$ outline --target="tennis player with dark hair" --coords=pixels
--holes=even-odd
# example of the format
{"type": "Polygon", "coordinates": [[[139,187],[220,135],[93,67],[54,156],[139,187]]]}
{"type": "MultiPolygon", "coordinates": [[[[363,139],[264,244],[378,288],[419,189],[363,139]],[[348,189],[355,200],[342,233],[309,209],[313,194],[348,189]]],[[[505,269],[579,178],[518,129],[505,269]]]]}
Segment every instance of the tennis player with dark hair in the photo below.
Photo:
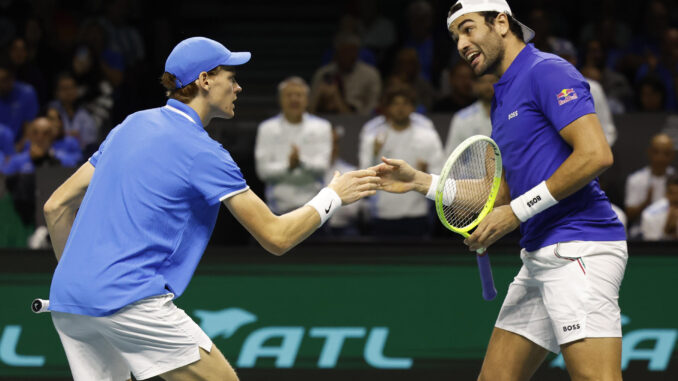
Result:
{"type": "MultiPolygon", "coordinates": [[[[450,11],[446,22],[462,58],[468,62],[476,75],[493,74],[499,77],[491,110],[492,137],[497,143],[503,156],[504,176],[495,208],[465,241],[471,251],[487,247],[520,225],[523,266],[510,286],[491,337],[478,380],[528,380],[550,352],[562,352],[572,380],[621,380],[621,322],[618,295],[628,256],[624,229],[595,178],[613,163],[613,158],[596,115],[587,82],[573,66],[555,55],[543,53],[527,43],[534,35],[533,31],[513,18],[508,4],[502,0],[459,0],[450,11]]],[[[384,190],[398,192],[413,190],[434,195],[431,176],[412,169],[406,162],[384,158],[385,164],[379,169],[384,190]]]]}
{"type": "Polygon", "coordinates": [[[202,37],[194,37],[180,42],[168,56],[162,80],[170,98],[166,106],[134,113],[113,129],[95,154],[70,178],[55,191],[45,205],[44,211],[58,262],[50,290],[50,308],[54,324],[61,338],[75,380],[126,380],[133,374],[137,380],[159,376],[167,380],[238,380],[234,370],[197,324],[171,301],[184,292],[202,255],[214,227],[220,203],[224,203],[265,249],[280,256],[310,235],[340,207],[374,193],[379,181],[372,169],[334,175],[330,184],[304,206],[281,216],[274,215],[260,198],[249,189],[238,167],[226,150],[208,136],[204,128],[213,118],[233,118],[234,102],[241,90],[232,67],[249,62],[250,52],[231,52],[218,42],[202,37]]]}

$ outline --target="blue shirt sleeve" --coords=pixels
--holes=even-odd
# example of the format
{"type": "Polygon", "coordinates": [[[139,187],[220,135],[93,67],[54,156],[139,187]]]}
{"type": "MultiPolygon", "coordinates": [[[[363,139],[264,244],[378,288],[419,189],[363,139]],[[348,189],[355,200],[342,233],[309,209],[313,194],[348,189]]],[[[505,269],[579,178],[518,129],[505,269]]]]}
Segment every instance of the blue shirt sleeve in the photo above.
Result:
{"type": "Polygon", "coordinates": [[[565,61],[547,60],[539,63],[532,68],[532,89],[534,96],[534,100],[539,108],[558,131],[562,129],[582,116],[595,113],[594,104],[589,85],[585,79],[572,65],[565,61]]]}
{"type": "Polygon", "coordinates": [[[211,205],[217,204],[222,198],[247,189],[248,187],[244,178],[239,168],[230,155],[226,150],[222,148],[217,151],[202,152],[195,156],[194,161],[189,176],[190,183],[204,198],[211,205]]]}
{"type": "Polygon", "coordinates": [[[92,166],[96,167],[99,159],[102,154],[105,147],[106,141],[107,143],[108,138],[102,142],[98,149],[88,160],[92,166]]]}

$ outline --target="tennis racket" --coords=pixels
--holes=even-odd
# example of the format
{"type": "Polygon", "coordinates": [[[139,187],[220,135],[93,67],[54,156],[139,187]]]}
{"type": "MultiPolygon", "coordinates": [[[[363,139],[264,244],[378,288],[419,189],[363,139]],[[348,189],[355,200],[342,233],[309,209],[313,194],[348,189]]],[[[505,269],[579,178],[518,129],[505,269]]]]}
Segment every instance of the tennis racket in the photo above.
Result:
{"type": "MultiPolygon", "coordinates": [[[[470,235],[469,231],[475,228],[492,209],[501,183],[502,165],[500,150],[496,144],[491,138],[481,135],[475,135],[465,140],[451,153],[444,166],[437,185],[435,203],[438,216],[443,225],[450,230],[461,235],[466,238],[470,235]]],[[[497,294],[494,284],[489,256],[485,249],[478,249],[477,258],[482,288],[482,295],[485,300],[493,300],[497,294]]]]}

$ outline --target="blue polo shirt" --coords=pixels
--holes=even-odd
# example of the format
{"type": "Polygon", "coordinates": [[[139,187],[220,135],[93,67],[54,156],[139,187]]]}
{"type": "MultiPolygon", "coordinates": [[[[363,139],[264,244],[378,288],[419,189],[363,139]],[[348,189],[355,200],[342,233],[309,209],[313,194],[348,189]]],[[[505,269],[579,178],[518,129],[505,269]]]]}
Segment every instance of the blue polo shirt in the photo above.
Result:
{"type": "MultiPolygon", "coordinates": [[[[559,133],[562,129],[582,116],[595,113],[594,105],[587,81],[571,64],[557,56],[541,52],[529,44],[519,54],[495,86],[495,94],[491,108],[492,136],[501,150],[506,178],[513,200],[551,176],[573,151],[559,133]]],[[[588,241],[610,241],[626,239],[624,228],[611,207],[608,199],[595,179],[578,191],[521,224],[521,246],[529,251],[560,242],[577,240],[588,241]]]]}
{"type": "Polygon", "coordinates": [[[96,153],[89,160],[95,170],[75,220],[62,256],[53,278],[50,293],[50,310],[92,316],[110,315],[127,305],[144,298],[171,292],[178,297],[184,292],[204,251],[214,227],[221,200],[249,189],[240,170],[227,151],[206,133],[196,112],[181,102],[170,100],[165,107],[142,111],[132,114],[111,131],[96,153]]]}

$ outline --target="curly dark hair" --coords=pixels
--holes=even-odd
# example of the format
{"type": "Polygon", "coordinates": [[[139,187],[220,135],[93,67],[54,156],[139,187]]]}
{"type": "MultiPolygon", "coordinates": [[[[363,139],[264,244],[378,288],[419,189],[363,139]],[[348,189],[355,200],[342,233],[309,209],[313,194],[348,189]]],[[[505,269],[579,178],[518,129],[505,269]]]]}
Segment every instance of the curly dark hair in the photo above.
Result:
{"type": "MultiPolygon", "coordinates": [[[[521,27],[513,16],[507,14],[508,19],[509,23],[509,28],[512,33],[521,41],[525,40],[524,39],[523,31],[521,27]]],[[[494,21],[500,12],[492,11],[479,12],[485,19],[486,24],[492,26],[494,21]]]]}

